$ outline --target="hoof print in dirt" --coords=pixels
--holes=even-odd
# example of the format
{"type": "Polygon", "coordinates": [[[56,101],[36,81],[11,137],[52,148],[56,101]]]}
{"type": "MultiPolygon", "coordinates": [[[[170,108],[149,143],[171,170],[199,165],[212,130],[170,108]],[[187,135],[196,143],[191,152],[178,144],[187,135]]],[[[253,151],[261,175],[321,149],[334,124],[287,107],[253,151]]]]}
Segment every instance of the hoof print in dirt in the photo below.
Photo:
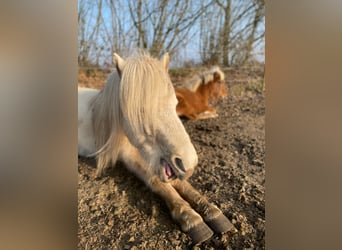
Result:
{"type": "Polygon", "coordinates": [[[219,215],[219,216],[211,220],[207,221],[206,222],[212,230],[216,233],[224,233],[234,229],[234,225],[229,221],[227,217],[222,214],[219,215]]]}
{"type": "Polygon", "coordinates": [[[202,224],[197,225],[189,230],[187,233],[190,237],[192,240],[193,245],[196,245],[201,243],[209,239],[213,236],[213,231],[204,223],[200,223],[202,224]]]}

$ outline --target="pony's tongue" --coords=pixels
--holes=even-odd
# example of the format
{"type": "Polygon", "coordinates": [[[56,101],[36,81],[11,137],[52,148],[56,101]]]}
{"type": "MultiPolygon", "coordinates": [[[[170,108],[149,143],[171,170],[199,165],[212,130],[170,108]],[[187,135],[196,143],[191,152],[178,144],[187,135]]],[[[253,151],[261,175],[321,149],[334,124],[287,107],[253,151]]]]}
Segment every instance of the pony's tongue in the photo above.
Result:
{"type": "Polygon", "coordinates": [[[167,163],[164,164],[165,172],[167,177],[170,178],[173,176],[173,172],[169,164],[167,163]]]}

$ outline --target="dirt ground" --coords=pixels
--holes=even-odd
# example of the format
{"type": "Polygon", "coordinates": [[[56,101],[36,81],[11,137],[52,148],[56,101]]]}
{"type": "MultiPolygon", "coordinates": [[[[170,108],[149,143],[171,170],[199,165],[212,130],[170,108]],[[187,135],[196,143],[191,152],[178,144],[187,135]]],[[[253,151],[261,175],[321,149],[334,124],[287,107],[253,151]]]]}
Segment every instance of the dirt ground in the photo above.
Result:
{"type": "MultiPolygon", "coordinates": [[[[237,231],[214,236],[209,240],[193,248],[198,249],[265,249],[265,106],[262,70],[247,70],[229,69],[225,70],[228,93],[227,99],[219,101],[217,106],[219,117],[214,119],[195,121],[183,120],[184,125],[191,138],[199,157],[199,163],[190,181],[201,193],[206,195],[210,201],[217,205],[233,223],[237,231]]],[[[78,170],[79,174],[78,195],[78,249],[192,249],[191,240],[172,219],[163,200],[149,190],[145,185],[122,166],[118,165],[108,171],[108,176],[99,179],[95,179],[95,161],[91,159],[79,158],[78,170]]],[[[101,76],[81,73],[79,77],[79,85],[98,88],[102,86],[105,74],[101,76]]],[[[178,72],[171,72],[175,83],[182,79],[178,72]]]]}

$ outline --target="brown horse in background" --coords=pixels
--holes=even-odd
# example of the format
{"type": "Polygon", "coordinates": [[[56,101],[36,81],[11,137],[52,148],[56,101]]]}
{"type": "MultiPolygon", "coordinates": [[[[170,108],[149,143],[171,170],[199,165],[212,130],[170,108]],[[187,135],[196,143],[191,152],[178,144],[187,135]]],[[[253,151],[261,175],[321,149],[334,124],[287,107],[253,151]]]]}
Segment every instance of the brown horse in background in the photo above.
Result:
{"type": "Polygon", "coordinates": [[[224,81],[224,74],[219,67],[213,67],[213,68],[205,72],[198,76],[196,76],[189,81],[184,84],[185,87],[181,87],[175,88],[176,95],[178,102],[176,109],[179,116],[185,117],[192,120],[214,118],[218,116],[216,109],[210,105],[215,103],[221,98],[225,98],[227,95],[227,88],[224,81]]]}

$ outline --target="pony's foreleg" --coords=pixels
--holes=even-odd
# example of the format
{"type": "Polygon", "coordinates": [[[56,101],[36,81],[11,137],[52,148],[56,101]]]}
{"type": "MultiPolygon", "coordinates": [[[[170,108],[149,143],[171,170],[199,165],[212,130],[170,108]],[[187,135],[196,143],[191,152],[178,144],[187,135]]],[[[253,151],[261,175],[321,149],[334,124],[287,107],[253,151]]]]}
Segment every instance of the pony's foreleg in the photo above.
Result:
{"type": "Polygon", "coordinates": [[[227,217],[223,214],[221,210],[207,200],[207,198],[199,193],[188,181],[175,180],[172,184],[173,186],[185,200],[187,200],[194,209],[202,215],[205,222],[217,233],[226,232],[234,228],[233,224],[229,221],[227,217]]]}
{"type": "Polygon", "coordinates": [[[191,238],[194,244],[197,244],[206,240],[210,238],[213,234],[212,230],[210,229],[199,214],[192,209],[188,202],[185,201],[178,193],[170,183],[166,183],[162,182],[156,177],[152,177],[149,182],[149,186],[151,189],[165,200],[168,207],[174,220],[178,222],[184,232],[188,234],[191,238]]]}
{"type": "Polygon", "coordinates": [[[218,116],[217,112],[216,114],[216,109],[215,112],[209,111],[205,111],[197,114],[197,119],[206,119],[219,117],[218,116]]]}
{"type": "Polygon", "coordinates": [[[170,183],[163,182],[156,176],[152,176],[148,170],[148,167],[141,157],[138,151],[128,143],[127,143],[120,154],[120,160],[124,162],[127,168],[131,171],[136,174],[137,177],[144,181],[149,188],[160,196],[165,200],[168,207],[174,220],[179,223],[183,231],[190,236],[194,244],[202,242],[208,239],[213,235],[213,231],[205,224],[201,216],[195,211],[191,207],[178,193],[170,183]]]}

